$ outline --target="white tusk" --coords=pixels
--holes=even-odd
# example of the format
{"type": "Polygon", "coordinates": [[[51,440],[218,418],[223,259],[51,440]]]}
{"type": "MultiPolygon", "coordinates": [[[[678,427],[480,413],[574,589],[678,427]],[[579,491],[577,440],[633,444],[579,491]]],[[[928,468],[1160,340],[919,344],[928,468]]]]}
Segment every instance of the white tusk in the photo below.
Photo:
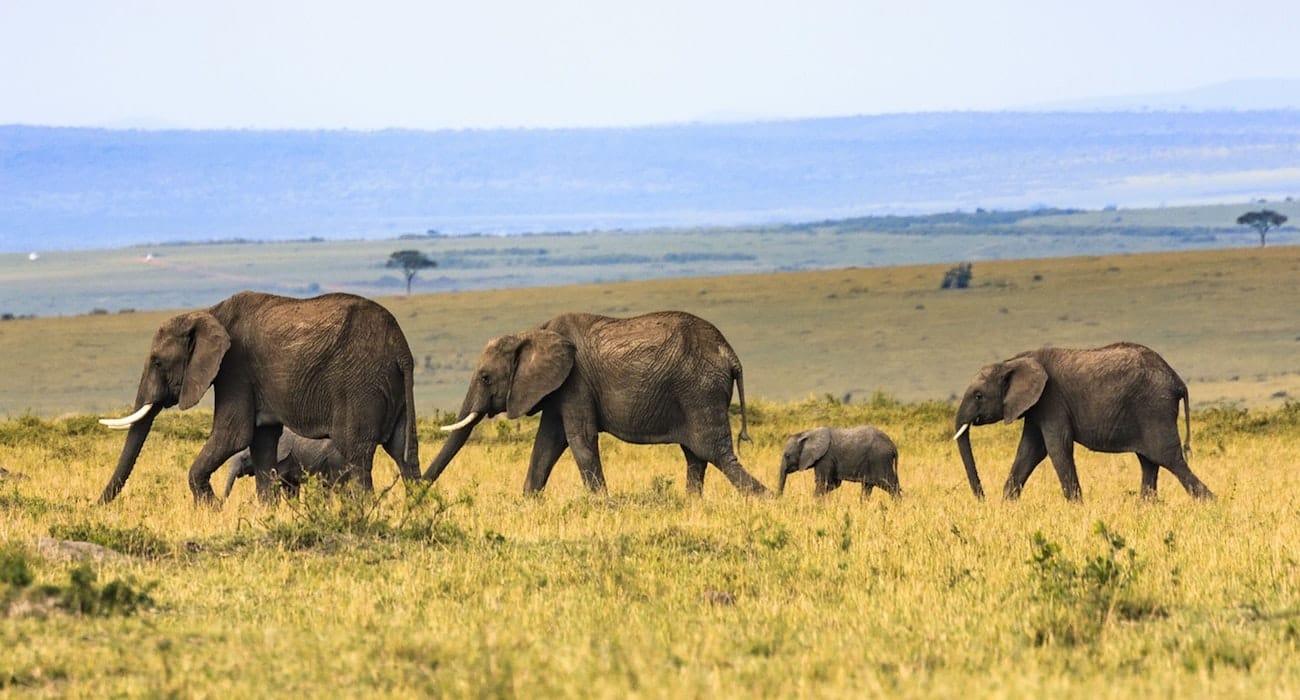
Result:
{"type": "Polygon", "coordinates": [[[98,420],[100,423],[112,429],[120,430],[128,428],[147,414],[152,409],[153,403],[147,403],[131,414],[127,416],[119,418],[106,418],[98,420]]]}
{"type": "Polygon", "coordinates": [[[970,423],[964,423],[956,433],[953,438],[954,441],[958,439],[967,431],[970,426],[970,423]]]}
{"type": "Polygon", "coordinates": [[[476,411],[471,411],[465,418],[454,424],[442,426],[441,430],[445,432],[450,432],[461,429],[474,421],[479,415],[476,411]]]}

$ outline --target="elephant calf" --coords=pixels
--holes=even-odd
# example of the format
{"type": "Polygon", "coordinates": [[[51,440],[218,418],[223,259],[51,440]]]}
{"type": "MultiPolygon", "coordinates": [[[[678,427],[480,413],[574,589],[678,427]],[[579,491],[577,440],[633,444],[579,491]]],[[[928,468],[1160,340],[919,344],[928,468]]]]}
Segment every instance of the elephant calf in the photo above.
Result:
{"type": "Polygon", "coordinates": [[[793,472],[813,468],[815,476],[815,495],[822,496],[839,487],[842,481],[860,482],[863,488],[862,497],[866,498],[875,486],[883,488],[896,499],[901,495],[897,471],[898,452],[894,442],[882,431],[869,425],[846,428],[819,427],[796,434],[788,439],[783,450],[777,493],[783,493],[787,475],[793,472]]]}
{"type": "MultiPolygon", "coordinates": [[[[347,482],[346,460],[329,439],[315,439],[303,437],[286,429],[282,433],[277,446],[275,465],[265,483],[259,481],[257,485],[259,495],[267,501],[277,485],[289,497],[296,497],[301,486],[308,474],[318,477],[331,485],[347,482]]],[[[228,498],[237,478],[256,475],[254,463],[249,449],[245,449],[232,458],[228,467],[228,475],[223,498],[228,498]]]]}

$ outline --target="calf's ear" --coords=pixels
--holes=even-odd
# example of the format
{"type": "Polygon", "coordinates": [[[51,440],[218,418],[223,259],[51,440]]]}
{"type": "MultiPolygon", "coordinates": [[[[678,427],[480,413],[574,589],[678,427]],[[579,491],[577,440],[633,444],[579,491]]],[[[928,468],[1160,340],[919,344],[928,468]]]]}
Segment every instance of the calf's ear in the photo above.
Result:
{"type": "Polygon", "coordinates": [[[799,462],[799,470],[804,470],[810,468],[818,461],[824,457],[829,448],[830,442],[830,430],[823,428],[808,431],[801,441],[802,445],[799,462]]]}

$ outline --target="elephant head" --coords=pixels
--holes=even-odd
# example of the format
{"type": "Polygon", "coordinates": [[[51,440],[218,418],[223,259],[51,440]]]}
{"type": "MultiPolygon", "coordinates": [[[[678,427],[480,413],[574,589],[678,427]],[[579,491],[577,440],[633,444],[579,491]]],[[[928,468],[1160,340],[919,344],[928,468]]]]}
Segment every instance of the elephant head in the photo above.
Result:
{"type": "Polygon", "coordinates": [[[1020,418],[1037,403],[1045,388],[1048,376],[1043,366],[1034,357],[1020,356],[1010,360],[986,366],[978,372],[966,390],[956,413],[954,438],[957,442],[970,485],[975,496],[982,499],[984,495],[970,443],[969,428],[973,425],[991,424],[1001,420],[1008,424],[1020,418]]]}
{"type": "Polygon", "coordinates": [[[823,428],[801,432],[789,438],[784,446],[778,480],[778,494],[783,494],[788,474],[810,468],[825,455],[830,446],[830,430],[823,428]]]}
{"type": "Polygon", "coordinates": [[[164,408],[176,406],[183,410],[190,408],[200,400],[214,380],[231,343],[229,335],[216,318],[206,311],[196,311],[176,316],[164,323],[155,334],[139,384],[133,412],[122,418],[100,420],[110,428],[130,430],[115,470],[100,498],[100,503],[108,503],[118,495],[130,475],[156,415],[164,408]]]}
{"type": "Polygon", "coordinates": [[[456,423],[441,428],[451,435],[424,475],[425,480],[436,480],[462,447],[476,424],[484,418],[504,412],[511,419],[535,413],[543,400],[565,382],[573,368],[575,360],[575,345],[563,336],[553,331],[541,329],[532,329],[519,333],[497,337],[489,342],[481,354],[473,374],[456,423]]]}

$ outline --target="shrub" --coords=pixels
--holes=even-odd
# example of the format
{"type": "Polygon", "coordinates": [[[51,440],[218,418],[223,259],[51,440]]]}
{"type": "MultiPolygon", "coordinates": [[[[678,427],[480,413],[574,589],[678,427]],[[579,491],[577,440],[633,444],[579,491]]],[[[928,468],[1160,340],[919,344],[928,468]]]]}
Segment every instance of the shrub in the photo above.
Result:
{"type": "Polygon", "coordinates": [[[1163,608],[1153,602],[1133,598],[1132,587],[1144,566],[1122,536],[1109,530],[1103,522],[1096,522],[1093,531],[1106,542],[1107,550],[1079,564],[1063,555],[1061,546],[1048,540],[1041,532],[1035,532],[1031,539],[1031,577],[1039,607],[1033,622],[1033,640],[1036,645],[1062,644],[1072,646],[1095,643],[1114,619],[1135,620],[1164,614],[1163,608]]]}

